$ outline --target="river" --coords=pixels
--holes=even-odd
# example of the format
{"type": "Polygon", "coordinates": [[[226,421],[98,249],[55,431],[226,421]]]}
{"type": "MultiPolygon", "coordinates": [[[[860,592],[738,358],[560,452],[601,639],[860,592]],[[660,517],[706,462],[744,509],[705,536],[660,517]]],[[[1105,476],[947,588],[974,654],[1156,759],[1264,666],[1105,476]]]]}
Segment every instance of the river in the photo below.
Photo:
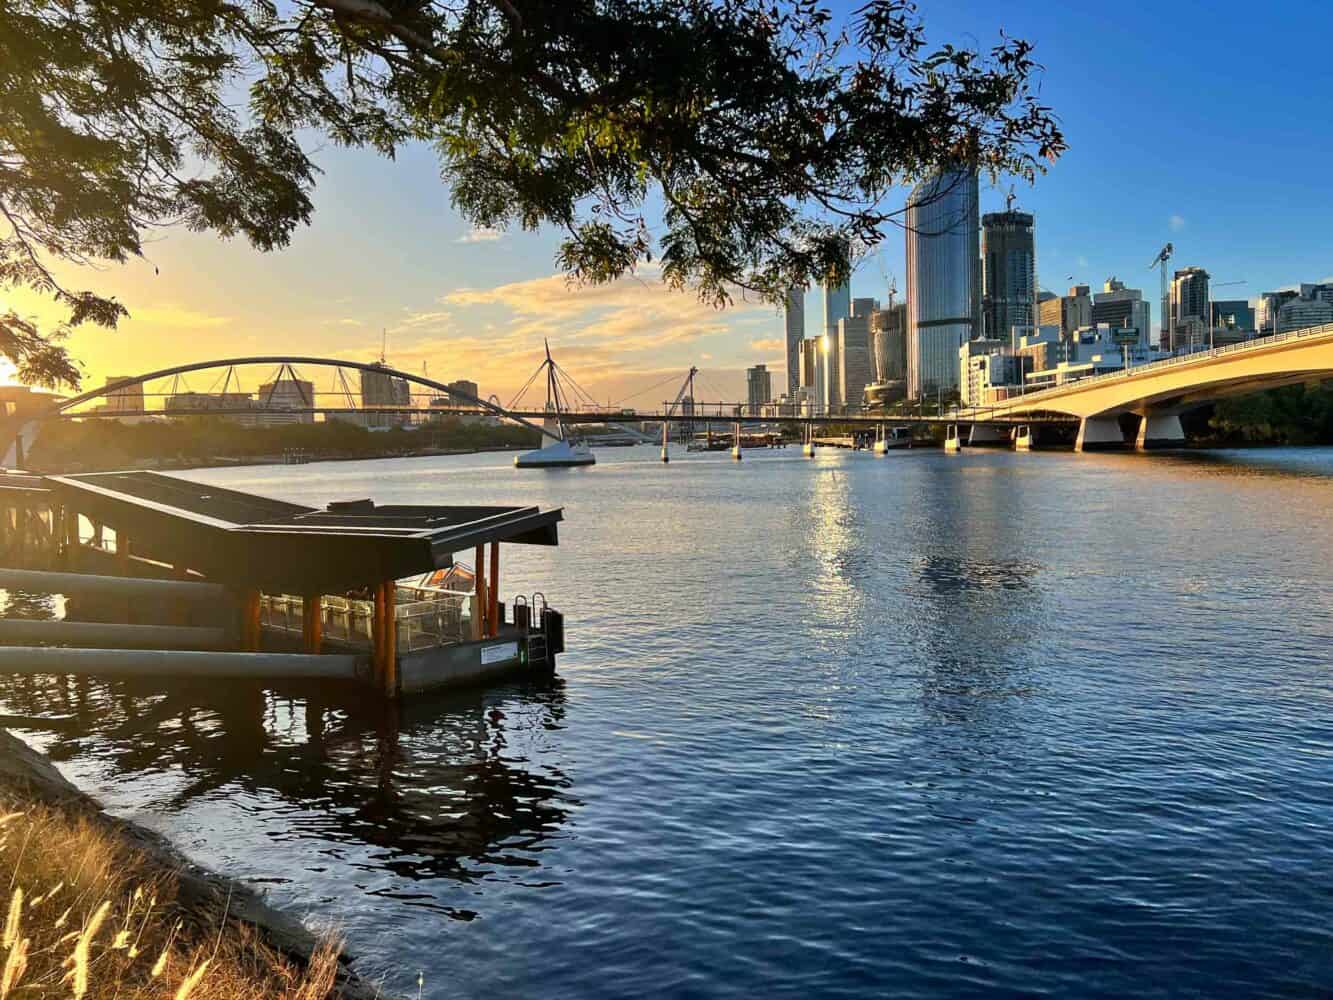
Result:
{"type": "Polygon", "coordinates": [[[184,472],[184,476],[293,500],[535,504],[565,508],[560,548],[506,547],[502,594],[542,592],[567,615],[568,646],[554,683],[511,685],[409,703],[396,720],[342,701],[227,684],[158,691],[140,684],[28,678],[0,683],[3,720],[113,810],[163,832],[199,862],[264,887],[275,904],[343,928],[361,971],[402,995],[444,997],[1050,997],[1323,996],[1333,989],[1333,674],[1333,449],[1165,455],[908,451],[877,459],[865,453],[781,451],[677,456],[665,468],[644,448],[602,450],[595,469],[516,472],[504,454],[184,472]]]}

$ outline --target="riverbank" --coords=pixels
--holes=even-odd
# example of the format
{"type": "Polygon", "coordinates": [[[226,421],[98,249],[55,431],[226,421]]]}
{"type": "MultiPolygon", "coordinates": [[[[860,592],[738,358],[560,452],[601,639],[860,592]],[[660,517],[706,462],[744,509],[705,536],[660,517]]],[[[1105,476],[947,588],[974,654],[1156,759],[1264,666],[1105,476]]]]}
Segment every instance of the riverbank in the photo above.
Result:
{"type": "Polygon", "coordinates": [[[0,995],[60,995],[145,998],[193,996],[221,1000],[261,997],[289,1000],[367,1000],[380,994],[351,975],[336,939],[315,936],[298,922],[273,909],[245,885],[195,867],[160,835],[107,814],[98,803],[64,778],[48,759],[14,736],[0,728],[0,876],[7,873],[0,995]]]}

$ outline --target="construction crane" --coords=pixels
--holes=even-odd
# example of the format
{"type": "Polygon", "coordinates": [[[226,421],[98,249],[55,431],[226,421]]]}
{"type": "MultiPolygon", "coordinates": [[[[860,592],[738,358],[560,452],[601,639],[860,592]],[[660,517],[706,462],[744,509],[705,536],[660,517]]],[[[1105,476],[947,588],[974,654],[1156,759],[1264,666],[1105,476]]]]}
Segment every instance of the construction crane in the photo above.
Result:
{"type": "MultiPolygon", "coordinates": [[[[665,416],[670,417],[688,396],[692,407],[694,396],[694,379],[699,370],[692,365],[675,398],[666,409],[665,416]]],[[[661,460],[664,464],[669,462],[669,420],[663,418],[662,425],[662,437],[661,460]]],[[[686,425],[687,431],[692,434],[692,423],[686,425]]]]}
{"type": "Polygon", "coordinates": [[[1168,242],[1160,251],[1149,266],[1150,270],[1160,265],[1161,299],[1162,309],[1159,339],[1159,347],[1166,347],[1171,345],[1173,338],[1169,329],[1170,319],[1167,279],[1167,263],[1172,258],[1174,251],[1173,243],[1168,242]]]}

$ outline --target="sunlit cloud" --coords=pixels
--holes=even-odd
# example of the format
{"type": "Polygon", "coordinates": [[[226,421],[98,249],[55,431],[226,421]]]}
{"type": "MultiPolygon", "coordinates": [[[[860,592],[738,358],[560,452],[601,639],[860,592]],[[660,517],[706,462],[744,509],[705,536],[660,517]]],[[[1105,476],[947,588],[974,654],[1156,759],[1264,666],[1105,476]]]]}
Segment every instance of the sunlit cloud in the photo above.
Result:
{"type": "Polygon", "coordinates": [[[758,339],[750,340],[749,345],[750,349],[757,352],[775,352],[782,351],[785,345],[781,339],[773,338],[768,339],[758,339]]]}
{"type": "Polygon", "coordinates": [[[184,329],[215,328],[225,326],[233,322],[233,317],[214,315],[187,307],[174,304],[163,304],[154,306],[145,306],[134,308],[130,314],[137,324],[184,329]]]}
{"type": "Polygon", "coordinates": [[[500,230],[489,227],[475,227],[466,234],[454,241],[460,244],[472,244],[499,241],[503,235],[500,230]]]}

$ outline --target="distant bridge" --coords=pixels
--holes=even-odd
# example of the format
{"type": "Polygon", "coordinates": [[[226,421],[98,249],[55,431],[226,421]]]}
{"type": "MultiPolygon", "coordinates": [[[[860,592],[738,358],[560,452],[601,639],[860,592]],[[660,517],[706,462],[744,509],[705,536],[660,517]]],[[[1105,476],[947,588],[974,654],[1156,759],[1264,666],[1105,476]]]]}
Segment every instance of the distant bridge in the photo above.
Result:
{"type": "Polygon", "coordinates": [[[1002,419],[1008,422],[1030,415],[1044,423],[1055,413],[1080,420],[1075,448],[1113,447],[1125,444],[1118,417],[1131,413],[1141,418],[1135,444],[1140,448],[1183,444],[1180,414],[1221,399],[1304,382],[1333,378],[1333,324],[1325,324],[1180,356],[1070,382],[1060,386],[1030,392],[986,408],[963,409],[957,412],[958,423],[983,424],[1002,419]]]}

